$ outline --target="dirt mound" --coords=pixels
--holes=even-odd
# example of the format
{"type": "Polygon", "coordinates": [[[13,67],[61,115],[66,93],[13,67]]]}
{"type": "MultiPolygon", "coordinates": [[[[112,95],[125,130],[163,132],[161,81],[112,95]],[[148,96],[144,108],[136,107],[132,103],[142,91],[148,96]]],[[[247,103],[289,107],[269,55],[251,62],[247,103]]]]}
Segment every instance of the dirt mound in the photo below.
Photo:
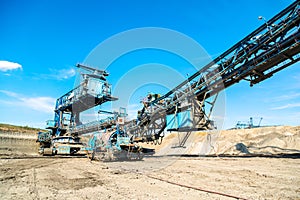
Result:
{"type": "Polygon", "coordinates": [[[279,126],[275,127],[268,127],[249,129],[230,130],[226,131],[222,131],[215,142],[215,148],[217,154],[231,154],[235,155],[246,154],[261,154],[265,155],[272,154],[291,154],[300,153],[300,126],[295,127],[285,126],[279,126]]]}
{"type": "Polygon", "coordinates": [[[37,155],[38,153],[38,143],[36,143],[37,135],[38,131],[44,131],[44,130],[36,128],[34,128],[26,126],[18,126],[7,124],[0,123],[0,158],[4,157],[15,156],[20,156],[37,155]]]}
{"type": "Polygon", "coordinates": [[[38,153],[38,143],[36,143],[37,136],[33,134],[29,133],[24,133],[4,132],[0,131],[0,158],[3,157],[10,156],[37,155],[38,153]]]}
{"type": "Polygon", "coordinates": [[[15,133],[30,134],[34,134],[34,136],[37,132],[42,131],[46,131],[41,129],[35,128],[34,128],[26,126],[19,126],[7,124],[0,123],[0,132],[3,133],[15,133]]]}
{"type": "Polygon", "coordinates": [[[243,129],[219,131],[197,132],[187,133],[189,132],[177,133],[169,133],[164,139],[162,145],[153,145],[149,144],[145,147],[155,148],[158,155],[182,154],[197,155],[262,155],[295,154],[300,154],[300,126],[293,127],[289,126],[277,126],[275,127],[265,127],[249,129],[243,129]]]}

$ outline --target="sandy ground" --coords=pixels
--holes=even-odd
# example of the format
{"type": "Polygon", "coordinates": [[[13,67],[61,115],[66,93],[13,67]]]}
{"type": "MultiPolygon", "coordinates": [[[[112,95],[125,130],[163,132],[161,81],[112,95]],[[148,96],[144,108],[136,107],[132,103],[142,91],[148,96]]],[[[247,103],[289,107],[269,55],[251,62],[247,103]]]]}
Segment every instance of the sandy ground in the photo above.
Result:
{"type": "MultiPolygon", "coordinates": [[[[300,199],[300,159],[251,158],[180,158],[171,165],[165,167],[155,171],[149,171],[143,172],[138,170],[148,165],[153,165],[152,158],[146,159],[143,161],[133,163],[127,162],[115,162],[111,163],[95,162],[91,162],[84,158],[38,158],[34,159],[4,159],[0,160],[0,169],[1,173],[0,180],[0,193],[1,199],[235,199],[220,195],[189,188],[184,186],[190,186],[234,196],[244,199],[300,199]],[[176,183],[182,184],[180,187],[176,183]]],[[[162,161],[168,158],[154,158],[162,161]]]]}
{"type": "Polygon", "coordinates": [[[157,155],[150,157],[145,157],[143,161],[103,162],[91,161],[86,158],[52,157],[40,157],[35,154],[36,145],[35,140],[29,138],[23,139],[0,137],[0,199],[238,199],[300,199],[300,157],[298,153],[299,149],[299,127],[274,127],[262,129],[236,131],[227,131],[219,133],[198,133],[190,135],[183,147],[178,147],[184,135],[169,135],[161,146],[157,146],[157,155]],[[203,157],[204,153],[213,157],[203,157]]]}

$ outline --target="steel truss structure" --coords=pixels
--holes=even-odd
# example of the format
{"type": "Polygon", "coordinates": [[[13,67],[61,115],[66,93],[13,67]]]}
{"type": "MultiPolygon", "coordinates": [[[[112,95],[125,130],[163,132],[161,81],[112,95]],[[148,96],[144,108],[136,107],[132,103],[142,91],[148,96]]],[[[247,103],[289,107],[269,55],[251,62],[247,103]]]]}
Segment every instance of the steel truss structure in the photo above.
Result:
{"type": "MultiPolygon", "coordinates": [[[[169,92],[153,101],[149,102],[148,112],[142,114],[141,118],[138,123],[132,123],[127,126],[127,130],[136,137],[137,141],[154,141],[154,143],[160,143],[163,137],[163,133],[166,126],[166,115],[175,115],[186,110],[190,110],[193,127],[188,130],[205,130],[213,128],[210,116],[215,103],[216,97],[219,92],[242,80],[249,81],[251,87],[255,84],[267,79],[277,72],[299,61],[300,57],[300,45],[299,40],[300,38],[299,25],[300,20],[299,1],[296,1],[264,24],[209,63],[169,92]],[[208,111],[208,114],[204,109],[206,103],[211,107],[208,111]]],[[[177,128],[177,131],[189,131],[183,128],[177,128]]]]}

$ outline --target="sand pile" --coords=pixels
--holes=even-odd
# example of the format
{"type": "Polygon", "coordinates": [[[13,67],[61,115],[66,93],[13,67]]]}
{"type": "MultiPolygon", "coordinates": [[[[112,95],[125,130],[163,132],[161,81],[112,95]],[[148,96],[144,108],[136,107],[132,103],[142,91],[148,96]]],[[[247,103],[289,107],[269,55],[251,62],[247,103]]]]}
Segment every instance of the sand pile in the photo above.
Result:
{"type": "Polygon", "coordinates": [[[221,134],[216,138],[215,145],[217,154],[232,154],[236,155],[243,154],[262,154],[266,155],[271,154],[289,154],[300,153],[300,126],[295,127],[285,126],[280,126],[276,127],[268,127],[249,129],[245,129],[222,131],[221,134]]]}
{"type": "Polygon", "coordinates": [[[175,133],[175,132],[167,134],[163,141],[162,145],[145,145],[148,147],[155,148],[158,155],[184,154],[195,155],[262,155],[295,154],[300,154],[300,126],[293,127],[289,126],[277,126],[275,127],[265,127],[249,129],[243,129],[219,131],[183,133],[175,133]]]}

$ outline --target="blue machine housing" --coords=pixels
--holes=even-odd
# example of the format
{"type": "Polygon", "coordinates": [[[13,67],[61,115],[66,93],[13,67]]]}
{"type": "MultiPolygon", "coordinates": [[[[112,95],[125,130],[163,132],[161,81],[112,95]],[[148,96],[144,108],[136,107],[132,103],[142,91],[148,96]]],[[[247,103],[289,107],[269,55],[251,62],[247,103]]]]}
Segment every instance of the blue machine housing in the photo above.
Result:
{"type": "Polygon", "coordinates": [[[193,121],[192,116],[191,109],[187,109],[187,110],[175,114],[167,115],[166,117],[167,123],[167,127],[166,127],[168,131],[176,130],[180,129],[191,128],[193,127],[193,121]]]}
{"type": "MultiPolygon", "coordinates": [[[[111,84],[108,83],[104,77],[108,75],[105,71],[101,71],[101,76],[96,74],[83,74],[83,79],[79,86],[70,91],[56,100],[54,121],[48,121],[47,128],[52,129],[53,135],[60,136],[64,135],[67,130],[82,124],[80,120],[80,113],[84,111],[106,102],[111,101],[117,100],[116,97],[111,96],[111,84]]],[[[77,65],[77,67],[86,67],[81,65],[77,65]]]]}

